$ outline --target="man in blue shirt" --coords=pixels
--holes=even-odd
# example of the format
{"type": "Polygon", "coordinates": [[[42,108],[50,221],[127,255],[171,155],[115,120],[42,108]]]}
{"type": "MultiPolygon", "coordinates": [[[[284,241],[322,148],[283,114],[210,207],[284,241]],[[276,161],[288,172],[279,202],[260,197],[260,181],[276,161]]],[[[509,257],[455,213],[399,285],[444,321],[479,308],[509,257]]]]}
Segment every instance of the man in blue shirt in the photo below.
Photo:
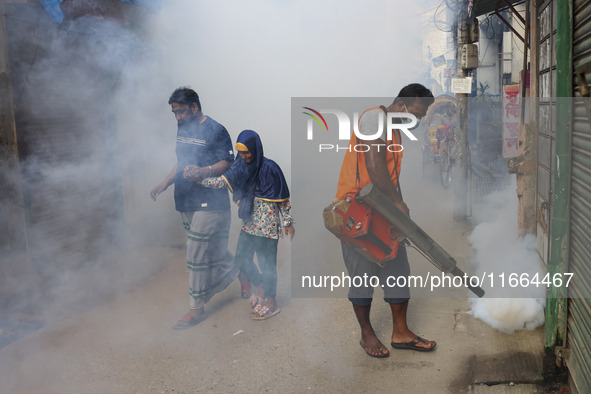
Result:
{"type": "Polygon", "coordinates": [[[203,114],[199,98],[194,90],[184,87],[175,90],[168,101],[176,118],[178,125],[176,148],[177,163],[163,181],[153,188],[150,194],[153,200],[173,183],[175,184],[174,195],[176,210],[180,212],[187,232],[187,263],[189,275],[190,311],[173,326],[174,329],[185,329],[193,326],[206,318],[204,307],[213,295],[223,290],[236,278],[238,271],[233,262],[233,258],[227,249],[227,245],[230,225],[230,205],[227,191],[207,188],[186,178],[187,175],[199,175],[203,177],[219,176],[231,166],[234,156],[231,139],[226,129],[213,119],[203,114]]]}

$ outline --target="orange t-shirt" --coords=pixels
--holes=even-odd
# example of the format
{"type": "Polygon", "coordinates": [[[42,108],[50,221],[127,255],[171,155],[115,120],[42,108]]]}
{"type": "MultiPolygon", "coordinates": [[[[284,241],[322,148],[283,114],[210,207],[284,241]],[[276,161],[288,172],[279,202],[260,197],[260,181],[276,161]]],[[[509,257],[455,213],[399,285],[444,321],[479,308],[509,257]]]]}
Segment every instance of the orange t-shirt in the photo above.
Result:
{"type": "MultiPolygon", "coordinates": [[[[354,197],[363,187],[372,182],[366,168],[364,151],[369,147],[372,149],[378,149],[378,147],[369,145],[363,140],[359,139],[353,132],[343,161],[338,182],[336,198],[343,201],[346,197],[354,197]],[[359,183],[357,180],[357,167],[359,170],[359,183]],[[355,150],[356,145],[359,152],[355,150]]],[[[392,133],[392,140],[386,141],[386,146],[380,146],[379,149],[384,149],[386,153],[386,165],[392,181],[395,187],[397,187],[403,153],[401,150],[401,137],[399,129],[392,133]],[[389,145],[394,153],[388,150],[389,145]],[[398,145],[390,146],[397,143],[398,145]]],[[[374,107],[365,111],[359,119],[359,123],[366,112],[376,109],[380,109],[380,107],[374,107]]]]}

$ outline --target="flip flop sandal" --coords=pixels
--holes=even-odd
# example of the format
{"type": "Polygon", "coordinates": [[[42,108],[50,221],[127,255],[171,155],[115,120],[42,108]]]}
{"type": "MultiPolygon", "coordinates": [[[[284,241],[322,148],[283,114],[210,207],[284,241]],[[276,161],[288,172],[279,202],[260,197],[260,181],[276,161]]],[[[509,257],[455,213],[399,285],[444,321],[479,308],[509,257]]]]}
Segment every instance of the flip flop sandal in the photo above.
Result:
{"type": "Polygon", "coordinates": [[[253,320],[265,320],[270,318],[273,316],[277,315],[281,311],[279,308],[275,308],[275,309],[271,311],[267,306],[262,306],[260,310],[252,316],[253,320]]]}
{"type": "Polygon", "coordinates": [[[436,346],[436,345],[430,348],[428,348],[417,346],[420,342],[425,343],[429,342],[425,340],[422,338],[417,336],[414,340],[406,343],[397,343],[391,342],[392,347],[396,349],[408,350],[412,350],[424,352],[429,352],[434,350],[436,346]]]}

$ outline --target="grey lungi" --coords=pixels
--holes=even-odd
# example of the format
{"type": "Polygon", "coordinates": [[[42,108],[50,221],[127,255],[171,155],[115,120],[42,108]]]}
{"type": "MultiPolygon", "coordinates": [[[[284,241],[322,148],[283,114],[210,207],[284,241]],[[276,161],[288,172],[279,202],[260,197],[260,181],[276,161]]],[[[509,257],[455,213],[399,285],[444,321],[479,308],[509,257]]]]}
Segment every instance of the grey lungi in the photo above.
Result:
{"type": "Polygon", "coordinates": [[[192,212],[181,212],[187,235],[187,265],[189,272],[190,309],[197,309],[203,307],[211,298],[215,294],[223,290],[236,278],[238,271],[234,264],[232,255],[227,248],[231,217],[230,211],[196,211],[192,212]]]}

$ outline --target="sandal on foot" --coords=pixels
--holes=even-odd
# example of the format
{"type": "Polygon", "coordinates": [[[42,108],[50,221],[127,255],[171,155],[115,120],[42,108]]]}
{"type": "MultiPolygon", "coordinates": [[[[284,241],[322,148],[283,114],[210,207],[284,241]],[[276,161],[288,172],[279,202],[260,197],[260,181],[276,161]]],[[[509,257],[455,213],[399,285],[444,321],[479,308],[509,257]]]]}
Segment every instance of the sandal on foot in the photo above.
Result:
{"type": "Polygon", "coordinates": [[[260,314],[261,311],[263,306],[262,299],[261,302],[256,305],[251,311],[253,315],[260,314]]]}
{"type": "Polygon", "coordinates": [[[416,346],[420,343],[424,343],[426,344],[429,342],[418,336],[414,339],[415,340],[405,343],[396,343],[392,342],[391,344],[393,348],[398,349],[408,350],[412,350],[424,352],[429,352],[434,350],[436,346],[435,344],[433,347],[428,348],[419,346],[416,346]]]}
{"type": "Polygon", "coordinates": [[[267,306],[262,304],[261,308],[257,312],[253,314],[252,318],[255,320],[264,320],[268,319],[273,316],[277,315],[281,311],[278,307],[272,310],[267,306]]]}
{"type": "Polygon", "coordinates": [[[259,307],[263,301],[261,298],[254,294],[252,294],[249,299],[249,304],[252,311],[254,312],[258,305],[259,307]]]}
{"type": "Polygon", "coordinates": [[[186,329],[194,326],[205,319],[205,312],[197,317],[192,316],[194,315],[188,314],[184,315],[180,320],[178,320],[176,324],[171,327],[176,330],[186,329]]]}
{"type": "Polygon", "coordinates": [[[380,342],[378,347],[371,347],[366,345],[365,346],[361,340],[359,343],[366,353],[368,355],[375,358],[385,358],[390,356],[390,354],[386,347],[380,342]],[[378,354],[372,354],[369,349],[378,349],[382,353],[378,354]],[[384,351],[388,351],[385,354],[384,351]]]}
{"type": "Polygon", "coordinates": [[[245,299],[249,298],[251,288],[250,283],[251,282],[243,282],[245,283],[241,283],[241,298],[245,299]]]}

